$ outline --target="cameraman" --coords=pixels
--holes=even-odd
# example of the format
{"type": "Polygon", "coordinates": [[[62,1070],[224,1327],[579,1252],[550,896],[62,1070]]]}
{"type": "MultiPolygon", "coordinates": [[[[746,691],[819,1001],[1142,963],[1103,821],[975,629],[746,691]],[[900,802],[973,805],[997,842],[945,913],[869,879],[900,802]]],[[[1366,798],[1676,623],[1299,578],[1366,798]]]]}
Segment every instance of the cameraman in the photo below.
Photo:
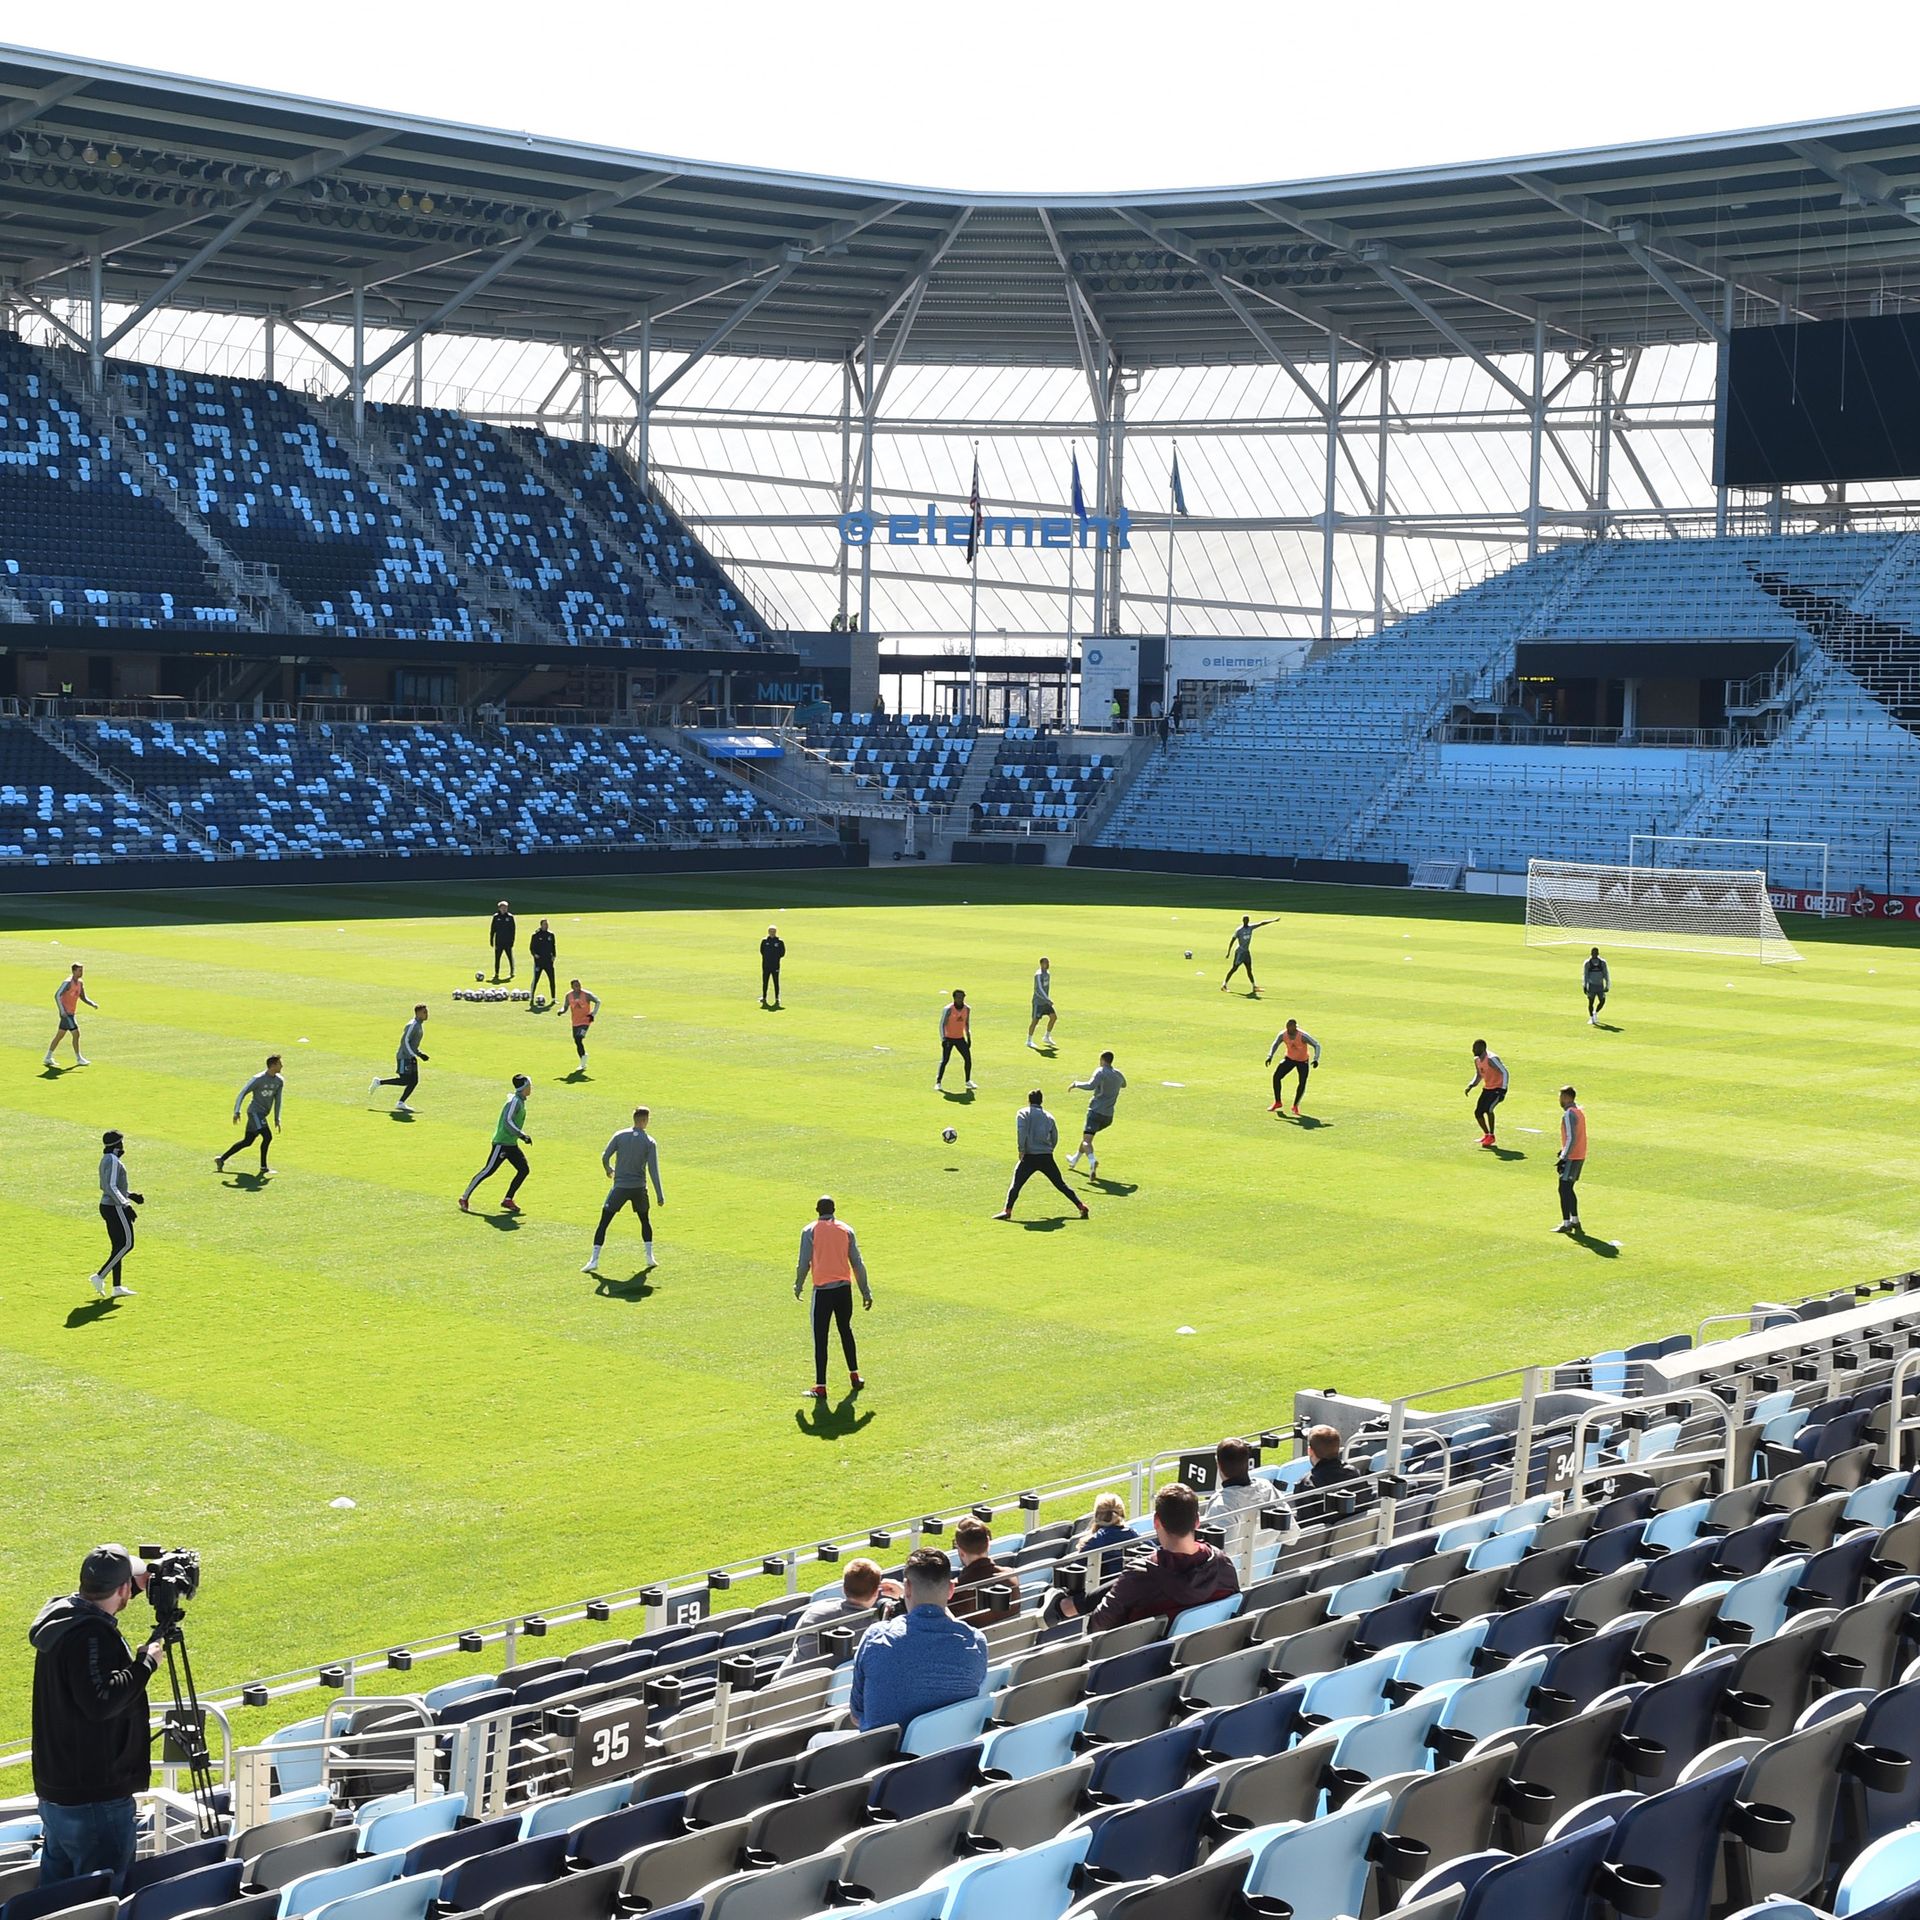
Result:
{"type": "Polygon", "coordinates": [[[149,1569],[119,1544],[95,1548],[83,1561],[78,1593],[48,1603],[28,1632],[35,1654],[32,1714],[32,1775],[44,1832],[41,1875],[43,1885],[99,1870],[122,1875],[135,1858],[135,1795],[147,1789],[151,1778],[147,1687],[163,1656],[164,1640],[155,1637],[134,1656],[115,1623],[137,1590],[146,1590],[149,1569]]]}

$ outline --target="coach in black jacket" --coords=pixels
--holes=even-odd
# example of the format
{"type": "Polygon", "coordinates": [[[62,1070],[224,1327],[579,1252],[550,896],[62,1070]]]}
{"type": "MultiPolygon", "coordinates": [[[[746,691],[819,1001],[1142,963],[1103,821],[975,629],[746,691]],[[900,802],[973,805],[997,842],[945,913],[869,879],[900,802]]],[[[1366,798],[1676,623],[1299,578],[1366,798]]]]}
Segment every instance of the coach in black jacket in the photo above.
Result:
{"type": "Polygon", "coordinates": [[[507,901],[503,900],[498,903],[490,922],[490,945],[493,958],[493,982],[498,983],[501,978],[500,968],[503,958],[507,969],[507,978],[512,979],[514,972],[514,951],[517,929],[516,921],[507,901]]]}
{"type": "Polygon", "coordinates": [[[119,1545],[102,1545],[85,1557],[78,1593],[51,1602],[33,1622],[28,1638],[35,1651],[32,1705],[32,1772],[44,1833],[42,1884],[103,1870],[121,1876],[133,1862],[135,1850],[135,1797],[151,1783],[147,1687],[162,1658],[164,1643],[156,1638],[134,1656],[115,1621],[146,1580],[146,1567],[119,1545]]]}
{"type": "Polygon", "coordinates": [[[769,990],[772,996],[771,1004],[777,1008],[780,1004],[780,971],[787,945],[779,936],[776,927],[769,925],[766,936],[759,945],[761,965],[761,1005],[767,1007],[769,990]]]}

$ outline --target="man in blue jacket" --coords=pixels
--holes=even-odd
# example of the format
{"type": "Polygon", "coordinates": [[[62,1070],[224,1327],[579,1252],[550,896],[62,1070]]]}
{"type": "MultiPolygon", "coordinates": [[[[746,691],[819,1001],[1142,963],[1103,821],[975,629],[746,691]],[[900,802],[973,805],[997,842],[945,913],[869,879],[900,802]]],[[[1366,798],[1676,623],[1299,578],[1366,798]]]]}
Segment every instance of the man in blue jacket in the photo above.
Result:
{"type": "Polygon", "coordinates": [[[987,1642],[981,1631],[954,1618],[948,1607],[954,1589],[951,1563],[943,1551],[921,1548],[910,1555],[905,1566],[905,1614],[867,1629],[854,1656],[849,1703],[850,1714],[862,1731],[890,1724],[904,1725],[918,1716],[978,1696],[984,1687],[988,1664],[987,1642]]]}

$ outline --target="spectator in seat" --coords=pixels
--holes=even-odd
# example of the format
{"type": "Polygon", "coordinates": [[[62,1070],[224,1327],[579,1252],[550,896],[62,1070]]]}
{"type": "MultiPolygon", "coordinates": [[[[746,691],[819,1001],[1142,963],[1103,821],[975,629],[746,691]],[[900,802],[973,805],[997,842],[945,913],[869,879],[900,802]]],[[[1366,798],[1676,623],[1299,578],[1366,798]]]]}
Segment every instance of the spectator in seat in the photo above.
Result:
{"type": "Polygon", "coordinates": [[[952,1566],[944,1551],[922,1548],[910,1555],[905,1566],[905,1614],[867,1628],[854,1657],[848,1712],[861,1732],[892,1723],[903,1725],[921,1714],[977,1696],[984,1686],[988,1663],[987,1642],[978,1629],[955,1619],[948,1608],[954,1591],[952,1566]]]}
{"type": "Polygon", "coordinates": [[[960,1564],[954,1575],[953,1614],[962,1619],[1004,1614],[1013,1609],[979,1591],[985,1584],[1001,1579],[1013,1585],[1017,1607],[1018,1575],[992,1558],[992,1534],[988,1525],[975,1516],[958,1521],[953,1530],[953,1541],[960,1564]]]}
{"type": "Polygon", "coordinates": [[[1227,1525],[1236,1533],[1248,1530],[1262,1508],[1284,1509],[1288,1521],[1281,1530],[1283,1535],[1292,1531],[1291,1505],[1279,1488],[1270,1481],[1252,1477],[1255,1449],[1245,1440],[1229,1437],[1218,1442],[1215,1458],[1220,1480],[1204,1514],[1208,1522],[1227,1525]]]}
{"type": "Polygon", "coordinates": [[[1126,1502],[1120,1494],[1108,1492],[1099,1496],[1094,1507],[1089,1528],[1074,1545],[1074,1553],[1098,1552],[1111,1546],[1123,1544],[1135,1537],[1127,1523],[1126,1502]]]}
{"type": "MultiPolygon", "coordinates": [[[[1230,1557],[1196,1539],[1200,1516],[1198,1496],[1188,1487],[1176,1481],[1160,1489],[1154,1500],[1154,1547],[1128,1556],[1125,1565],[1092,1614],[1089,1632],[1097,1632],[1151,1617],[1170,1618],[1189,1608],[1228,1597],[1239,1591],[1238,1573],[1230,1557]]],[[[1080,1611],[1070,1596],[1063,1596],[1061,1611],[1070,1617],[1080,1611]]]]}
{"type": "Polygon", "coordinates": [[[1323,1424],[1311,1428],[1306,1437],[1308,1451],[1313,1463],[1302,1484],[1306,1487],[1318,1490],[1361,1478],[1360,1471],[1344,1459],[1342,1438],[1336,1428],[1323,1424]]]}
{"type": "Polygon", "coordinates": [[[869,1613],[903,1597],[901,1582],[883,1577],[878,1563],[863,1557],[847,1561],[841,1578],[841,1593],[824,1595],[809,1603],[796,1624],[796,1637],[781,1671],[792,1670],[818,1657],[822,1650],[820,1632],[838,1621],[869,1613]]]}

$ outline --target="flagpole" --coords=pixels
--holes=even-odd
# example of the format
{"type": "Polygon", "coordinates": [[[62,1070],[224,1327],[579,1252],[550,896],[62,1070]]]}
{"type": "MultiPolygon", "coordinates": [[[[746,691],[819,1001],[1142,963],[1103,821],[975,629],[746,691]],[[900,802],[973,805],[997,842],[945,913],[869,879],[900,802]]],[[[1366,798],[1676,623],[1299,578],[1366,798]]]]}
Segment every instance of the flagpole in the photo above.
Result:
{"type": "MultiPolygon", "coordinates": [[[[1170,494],[1167,536],[1166,590],[1165,597],[1165,635],[1170,650],[1173,585],[1175,508],[1170,494]]],[[[1175,473],[1177,474],[1177,442],[1174,448],[1175,473]]]]}
{"type": "MultiPolygon", "coordinates": [[[[979,721],[977,639],[978,586],[978,545],[981,540],[981,533],[976,518],[975,531],[976,548],[970,563],[969,660],[969,717],[977,726],[979,721]]],[[[976,499],[978,490],[978,443],[974,442],[974,471],[976,499]]]]}
{"type": "MultiPolygon", "coordinates": [[[[1070,537],[1068,545],[1069,561],[1065,657],[1061,701],[1061,720],[1067,720],[1073,669],[1075,594],[1075,550],[1080,522],[1070,499],[1070,537]]],[[[1077,441],[1071,447],[1072,470],[1077,477],[1077,441]]]]}

